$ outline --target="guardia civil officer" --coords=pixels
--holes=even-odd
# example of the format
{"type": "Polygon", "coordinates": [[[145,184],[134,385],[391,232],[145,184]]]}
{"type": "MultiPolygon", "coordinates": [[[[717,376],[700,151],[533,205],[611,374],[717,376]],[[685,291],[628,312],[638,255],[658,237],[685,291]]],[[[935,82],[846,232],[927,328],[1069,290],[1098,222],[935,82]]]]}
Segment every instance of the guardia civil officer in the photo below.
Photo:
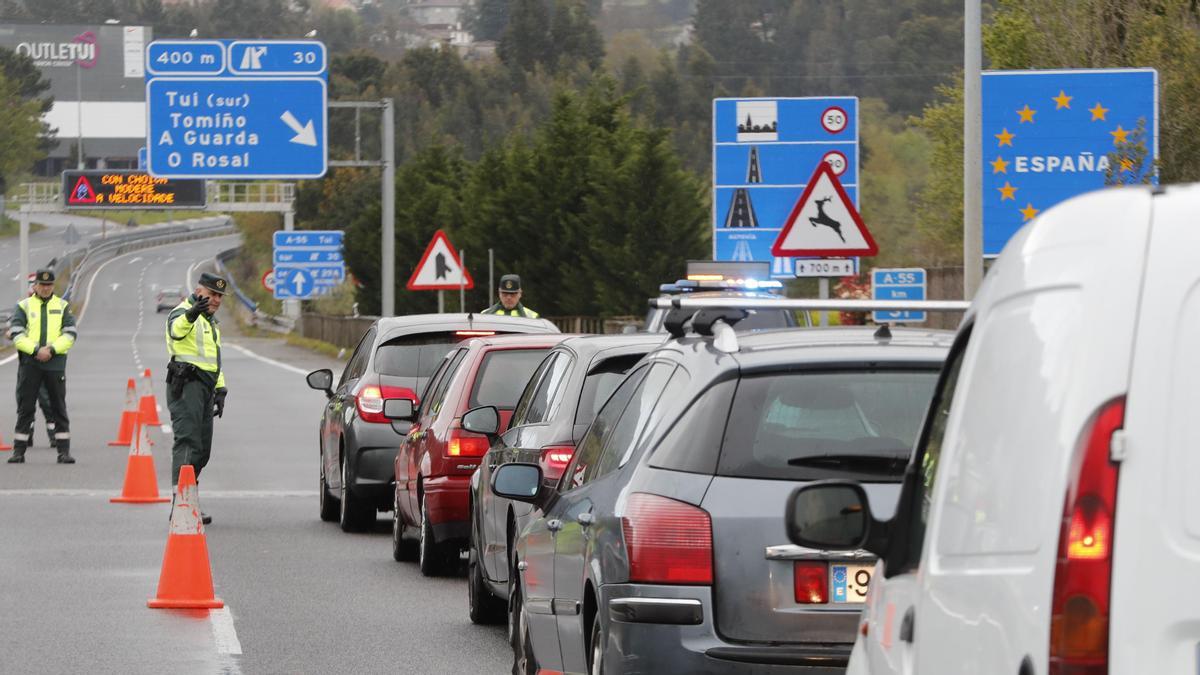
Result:
{"type": "Polygon", "coordinates": [[[57,463],[72,464],[76,462],[70,454],[69,421],[65,403],[66,388],[65,375],[67,356],[77,337],[75,321],[67,302],[54,294],[55,275],[51,269],[41,269],[35,274],[34,293],[17,304],[10,323],[9,336],[19,354],[16,395],[18,406],[12,456],[7,463],[23,463],[30,441],[38,395],[44,386],[49,406],[49,417],[55,428],[53,440],[58,452],[57,463]]]}
{"type": "MultiPolygon", "coordinates": [[[[168,366],[168,403],[174,435],[172,455],[172,484],[177,483],[180,469],[185,465],[193,465],[197,478],[210,459],[213,431],[213,416],[222,417],[227,392],[222,368],[220,332],[215,315],[227,290],[227,280],[212,274],[202,273],[196,290],[171,311],[166,322],[166,341],[170,362],[168,366]]],[[[211,523],[211,518],[203,514],[203,523],[211,523]]]]}
{"type": "Polygon", "coordinates": [[[517,274],[506,274],[501,277],[499,287],[499,295],[500,301],[483,311],[482,314],[488,314],[529,318],[536,318],[540,316],[537,312],[522,305],[521,300],[522,296],[521,279],[517,274]]]}

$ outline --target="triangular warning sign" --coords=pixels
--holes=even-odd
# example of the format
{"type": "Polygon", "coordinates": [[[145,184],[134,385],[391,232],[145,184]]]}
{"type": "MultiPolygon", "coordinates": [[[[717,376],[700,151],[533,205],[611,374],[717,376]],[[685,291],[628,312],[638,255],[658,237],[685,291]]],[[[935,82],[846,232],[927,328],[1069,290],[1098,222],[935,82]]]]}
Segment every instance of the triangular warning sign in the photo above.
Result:
{"type": "Polygon", "coordinates": [[[68,204],[93,204],[98,203],[97,196],[86,176],[80,176],[73,189],[68,197],[68,204]]]}
{"type": "Polygon", "coordinates": [[[419,264],[406,285],[409,290],[456,290],[460,288],[472,289],[474,285],[473,279],[463,266],[454,248],[443,231],[438,230],[425,251],[419,264]]]}
{"type": "Polygon", "coordinates": [[[878,247],[830,165],[821,161],[789,216],[779,236],[771,248],[774,256],[810,257],[839,256],[873,256],[878,254],[878,247]]]}

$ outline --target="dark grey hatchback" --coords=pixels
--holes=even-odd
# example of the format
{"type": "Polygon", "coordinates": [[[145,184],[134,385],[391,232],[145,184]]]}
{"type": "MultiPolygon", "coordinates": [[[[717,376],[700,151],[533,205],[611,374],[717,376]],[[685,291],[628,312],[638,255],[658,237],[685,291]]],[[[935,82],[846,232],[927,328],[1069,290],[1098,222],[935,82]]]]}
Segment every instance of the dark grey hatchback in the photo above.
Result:
{"type": "Polygon", "coordinates": [[[878,336],[871,328],[798,329],[734,335],[738,312],[705,309],[691,321],[699,336],[666,341],[633,370],[601,409],[556,488],[542,486],[540,466],[508,463],[493,474],[492,489],[506,498],[530,502],[537,508],[515,547],[512,573],[520,577],[511,602],[515,672],[704,673],[842,672],[849,655],[874,561],[865,551],[837,554],[790,545],[781,508],[796,485],[827,478],[851,478],[866,482],[873,513],[891,514],[898,496],[899,482],[952,333],[906,330],[878,336]]]}
{"type": "Polygon", "coordinates": [[[459,342],[477,337],[508,333],[558,333],[558,329],[547,320],[467,314],[431,314],[378,319],[362,336],[335,386],[332,372],[326,368],[307,374],[308,386],[325,392],[327,399],[319,429],[320,472],[319,485],[320,519],[339,522],[344,532],[363,529],[375,521],[377,511],[391,510],[394,496],[394,460],[410,424],[393,421],[384,414],[384,400],[406,398],[415,402],[445,355],[459,342]]]}

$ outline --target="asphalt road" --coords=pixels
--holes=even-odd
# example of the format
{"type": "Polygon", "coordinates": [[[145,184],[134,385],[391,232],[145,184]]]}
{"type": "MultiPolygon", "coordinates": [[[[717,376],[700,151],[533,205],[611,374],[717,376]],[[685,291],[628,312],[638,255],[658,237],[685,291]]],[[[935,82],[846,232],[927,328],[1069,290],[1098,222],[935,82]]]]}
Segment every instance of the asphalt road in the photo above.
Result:
{"type": "MultiPolygon", "coordinates": [[[[154,312],[155,289],[195,279],[197,267],[237,241],[229,237],[134,252],[111,260],[96,274],[68,367],[68,402],[76,466],[56,465],[39,417],[26,465],[0,465],[0,669],[6,672],[175,673],[315,673],[338,672],[506,673],[510,659],[502,627],[474,627],[467,617],[464,578],[424,579],[413,564],[391,561],[389,521],[383,515],[372,533],[349,535],[318,519],[316,428],[324,397],[304,385],[303,374],[313,368],[338,366],[330,360],[276,341],[238,336],[227,319],[223,355],[230,393],[224,418],[217,421],[212,462],[200,480],[200,500],[215,520],[206,530],[216,592],[227,604],[228,612],[148,610],[144,603],[155,593],[167,534],[168,505],[115,505],[107,500],[120,492],[128,450],[105,445],[115,437],[127,379],[149,367],[166,423],[162,315],[154,312]]],[[[159,429],[152,432],[160,491],[169,487],[170,435],[159,429]]],[[[14,391],[16,367],[11,361],[0,366],[0,391],[14,391]]],[[[0,408],[0,436],[11,442],[15,409],[0,408]]]]}

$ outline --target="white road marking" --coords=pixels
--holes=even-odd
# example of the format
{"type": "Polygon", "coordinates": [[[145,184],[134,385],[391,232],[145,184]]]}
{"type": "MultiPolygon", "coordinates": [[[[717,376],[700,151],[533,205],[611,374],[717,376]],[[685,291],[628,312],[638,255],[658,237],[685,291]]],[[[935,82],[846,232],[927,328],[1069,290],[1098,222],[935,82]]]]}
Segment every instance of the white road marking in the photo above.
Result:
{"type": "Polygon", "coordinates": [[[230,347],[252,358],[297,374],[307,375],[308,371],[270,358],[259,355],[242,346],[236,344],[228,343],[224,346],[230,347]]]}
{"type": "Polygon", "coordinates": [[[131,265],[143,259],[139,256],[137,256],[130,260],[127,264],[131,265]]]}
{"type": "Polygon", "coordinates": [[[17,358],[18,353],[14,352],[14,353],[0,360],[0,366],[5,365],[11,362],[17,358]]]}
{"type": "MultiPolygon", "coordinates": [[[[309,498],[317,496],[316,488],[309,490],[205,490],[202,495],[203,499],[265,499],[288,498],[309,498]]],[[[112,496],[114,488],[34,489],[15,488],[11,489],[0,489],[0,497],[81,497],[90,498],[112,496]]]]}
{"type": "Polygon", "coordinates": [[[210,610],[209,615],[218,654],[229,655],[242,655],[242,648],[237,636],[233,618],[229,606],[216,610],[210,610]]]}

